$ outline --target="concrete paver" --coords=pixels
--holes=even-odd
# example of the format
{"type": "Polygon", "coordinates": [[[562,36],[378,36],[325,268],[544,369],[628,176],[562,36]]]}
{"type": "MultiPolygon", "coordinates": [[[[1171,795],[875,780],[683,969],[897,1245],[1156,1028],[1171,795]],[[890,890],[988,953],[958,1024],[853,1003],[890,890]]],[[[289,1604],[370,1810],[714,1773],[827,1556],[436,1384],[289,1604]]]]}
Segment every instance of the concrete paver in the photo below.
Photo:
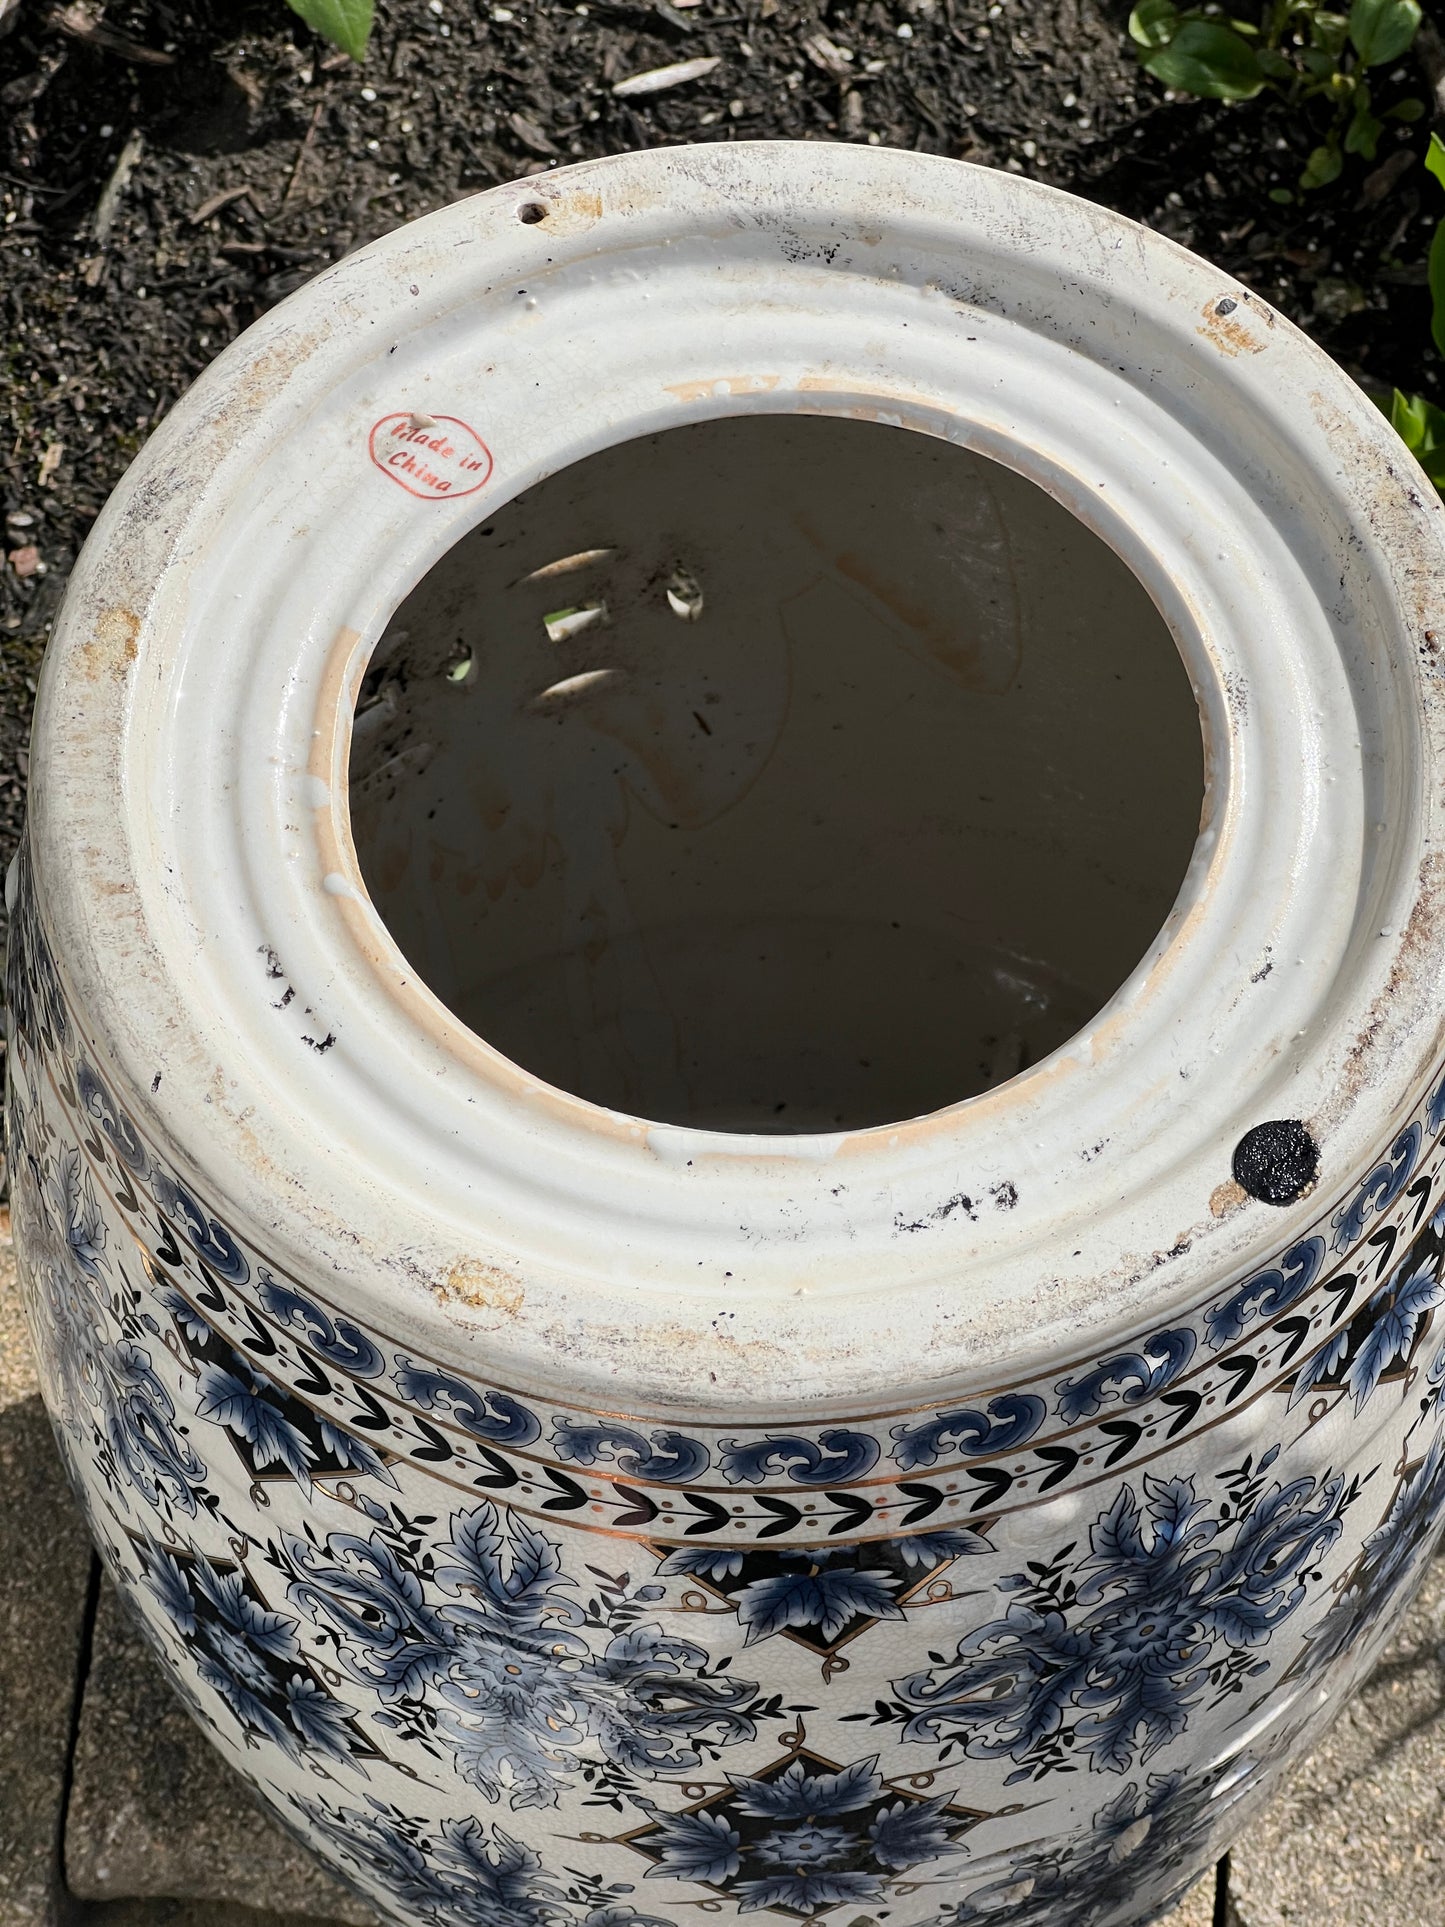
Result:
{"type": "Polygon", "coordinates": [[[1180,1904],[1157,1923],[1157,1927],[1213,1927],[1215,1907],[1216,1877],[1212,1870],[1194,1884],[1180,1904]]]}
{"type": "Polygon", "coordinates": [[[331,1927],[329,1923],[308,1915],[274,1913],[239,1904],[167,1899],[137,1899],[105,1902],[71,1902],[60,1927],[331,1927]]]}
{"type": "Polygon", "coordinates": [[[0,1927],[49,1927],[55,1919],[55,1877],[74,1699],[92,1562],[88,1538],[66,1483],[39,1394],[21,1317],[6,1213],[0,1231],[0,1927]]]}

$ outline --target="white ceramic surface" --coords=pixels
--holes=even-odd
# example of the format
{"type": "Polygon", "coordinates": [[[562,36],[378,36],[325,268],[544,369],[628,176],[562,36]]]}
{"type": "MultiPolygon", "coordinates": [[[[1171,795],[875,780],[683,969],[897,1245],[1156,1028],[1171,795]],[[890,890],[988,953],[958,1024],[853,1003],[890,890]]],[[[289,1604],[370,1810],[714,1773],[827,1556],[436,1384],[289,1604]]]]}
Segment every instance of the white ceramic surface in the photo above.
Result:
{"type": "Polygon", "coordinates": [[[100,518],[71,581],[36,711],[29,843],[10,879],[10,1120],[17,1237],[51,1412],[107,1561],[199,1717],[293,1828],[397,1920],[445,1927],[678,1927],[695,1916],[1112,1927],[1149,1920],[1219,1851],[1379,1650],[1438,1532],[1442,1412],[1441,591],[1445,513],[1377,412],[1301,334],[1229,277],[1115,215],[1009,175],[880,149],[741,143],[625,156],[494,190],[399,231],[323,273],[224,353],[155,435],[100,518]],[[897,1118],[954,1006],[975,1096],[897,1118]],[[785,1016],[763,1035],[739,921],[757,914],[785,1016]],[[846,1038],[879,1011],[888,1074],[839,1082],[846,1038]],[[786,1063],[806,1130],[765,1100],[786,1063]],[[822,1042],[800,1070],[788,1051],[814,1006],[822,1042]],[[506,1058],[456,1013],[517,1040],[506,1058]]]}

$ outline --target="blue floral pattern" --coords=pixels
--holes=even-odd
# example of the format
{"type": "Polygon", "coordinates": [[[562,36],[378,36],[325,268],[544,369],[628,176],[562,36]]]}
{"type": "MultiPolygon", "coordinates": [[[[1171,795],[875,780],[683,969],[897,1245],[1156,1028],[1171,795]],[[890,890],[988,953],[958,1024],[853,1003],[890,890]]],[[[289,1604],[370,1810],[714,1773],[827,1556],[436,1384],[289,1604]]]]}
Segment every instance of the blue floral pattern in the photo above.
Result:
{"type": "Polygon", "coordinates": [[[881,1619],[904,1619],[906,1601],[962,1557],[992,1551],[986,1536],[966,1528],[942,1528],[897,1539],[850,1546],[734,1550],[708,1546],[684,1546],[665,1552],[658,1570],[661,1576],[689,1575],[735,1606],[748,1645],[784,1632],[819,1654],[830,1654],[881,1619]]]}
{"type": "Polygon", "coordinates": [[[292,1793],[289,1804],[295,1817],[308,1823],[314,1837],[326,1842],[344,1871],[363,1875],[411,1920],[433,1927],[675,1927],[672,1921],[627,1902],[634,1889],[630,1882],[607,1883],[576,1873],[560,1878],[546,1871],[538,1853],[496,1825],[471,1816],[444,1821],[436,1829],[398,1809],[375,1803],[363,1809],[334,1806],[319,1798],[292,1793]]]}
{"type": "Polygon", "coordinates": [[[560,1409],[429,1355],[423,1315],[404,1344],[327,1301],[321,1282],[290,1276],[155,1146],[69,1012],[22,859],[10,950],[9,1128],[16,1229],[48,1404],[103,1553],[195,1712],[299,1832],[391,1919],[416,1927],[679,1927],[698,1910],[788,1920],[883,1918],[893,1927],[1105,1927],[1161,1909],[1223,1844],[1235,1807],[1268,1789],[1306,1715],[1260,1726],[1272,1696],[1303,1681],[1347,1688],[1410,1593],[1445,1523],[1444,1078],[1435,1081],[1360,1184],[1276,1257],[1199,1305],[1026,1383],[979,1386],[922,1411],[731,1426],[560,1409]]]}
{"type": "Polygon", "coordinates": [[[191,1555],[184,1557],[148,1539],[139,1547],[144,1584],[182,1645],[201,1682],[215,1693],[249,1739],[268,1741],[299,1763],[308,1756],[348,1762],[364,1773],[363,1759],[377,1756],[352,1711],[307,1664],[298,1636],[298,1621],[266,1606],[245,1570],[191,1555]]]}
{"type": "Polygon", "coordinates": [[[692,1770],[725,1748],[753,1739],[778,1707],[760,1698],[756,1683],[715,1670],[703,1648],[638,1616],[662,1589],[626,1586],[591,1614],[571,1596],[578,1582],[563,1570],[559,1543],[489,1502],[449,1519],[449,1536],[423,1566],[402,1534],[332,1534],[320,1545],[293,1534],[286,1542],[290,1603],[327,1634],[342,1672],[381,1704],[375,1719],[449,1757],[459,1777],[491,1801],[515,1808],[555,1804],[568,1779],[579,1774],[582,1748],[637,1777],[692,1770]]]}
{"type": "Polygon", "coordinates": [[[998,1583],[1015,1595],[1002,1618],[989,1619],[959,1641],[954,1658],[895,1682],[895,1699],[873,1716],[875,1723],[901,1722],[904,1738],[940,1744],[943,1759],[955,1745],[974,1758],[1016,1761],[1007,1784],[1080,1764],[1116,1774],[1150,1760],[1182,1733],[1205,1695],[1219,1702],[1270,1667],[1260,1653],[1279,1626],[1301,1608],[1357,1494],[1357,1484],[1336,1474],[1267,1485],[1264,1479],[1279,1453],[1276,1448],[1221,1476],[1226,1495],[1214,1506],[1196,1493],[1194,1478],[1144,1479],[1141,1492],[1125,1484],[1093,1525],[1082,1557],[1074,1543],[998,1583]]]}
{"type": "Polygon", "coordinates": [[[707,1887],[737,1903],[740,1914],[763,1909],[808,1920],[841,1903],[887,1902],[902,1874],[916,1884],[921,1870],[955,1855],[961,1837],[981,1816],[954,1806],[946,1793],[930,1798],[885,1782],[876,1755],[841,1767],[801,1749],[754,1776],[728,1775],[726,1788],[680,1812],[663,1815],[625,1837],[632,1848],[654,1860],[648,1879],[680,1879],[707,1887]]]}

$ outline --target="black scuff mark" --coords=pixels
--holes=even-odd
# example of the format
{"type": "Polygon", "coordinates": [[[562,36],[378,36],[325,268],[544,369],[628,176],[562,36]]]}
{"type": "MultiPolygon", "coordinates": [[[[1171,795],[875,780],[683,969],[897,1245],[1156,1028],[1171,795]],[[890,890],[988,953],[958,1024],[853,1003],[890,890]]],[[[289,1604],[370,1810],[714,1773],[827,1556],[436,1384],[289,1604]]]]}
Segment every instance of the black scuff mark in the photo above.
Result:
{"type": "Polygon", "coordinates": [[[1185,1255],[1191,1248],[1193,1242],[1190,1238],[1181,1236],[1168,1251],[1154,1253],[1150,1269],[1157,1269],[1169,1262],[1185,1255]]]}
{"type": "Polygon", "coordinates": [[[895,1231],[899,1233],[910,1233],[929,1230],[936,1224],[944,1222],[956,1212],[962,1210],[971,1221],[977,1221],[977,1214],[972,1197],[961,1192],[954,1195],[917,1220],[907,1221],[901,1213],[895,1215],[895,1231]]]}

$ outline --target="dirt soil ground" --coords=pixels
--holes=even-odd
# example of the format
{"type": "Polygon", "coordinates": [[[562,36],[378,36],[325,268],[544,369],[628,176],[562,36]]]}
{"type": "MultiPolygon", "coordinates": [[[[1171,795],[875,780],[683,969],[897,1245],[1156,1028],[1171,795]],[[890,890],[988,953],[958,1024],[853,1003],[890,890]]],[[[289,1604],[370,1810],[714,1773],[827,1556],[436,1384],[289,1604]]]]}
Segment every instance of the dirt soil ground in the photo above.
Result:
{"type": "MultiPolygon", "coordinates": [[[[1430,120],[1390,133],[1374,166],[1353,160],[1336,186],[1284,206],[1269,192],[1293,185],[1317,131],[1278,102],[1228,105],[1171,99],[1136,67],[1125,33],[1128,0],[622,0],[382,0],[369,58],[361,67],[320,41],[278,0],[114,0],[103,10],[20,0],[0,39],[0,499],[9,561],[0,567],[0,860],[7,860],[19,828],[34,676],[70,565],[100,506],[152,428],[219,348],[323,265],[432,207],[520,175],[630,147],[768,136],[899,145],[1026,173],[1113,206],[1210,257],[1306,327],[1358,379],[1378,391],[1398,381],[1445,400],[1428,334],[1424,252],[1444,200],[1420,164],[1430,120]],[[653,97],[615,98],[618,78],[702,54],[720,57],[707,77],[653,97]]],[[[1380,97],[1411,91],[1436,104],[1422,67],[1445,67],[1429,27],[1380,97]]]]}

